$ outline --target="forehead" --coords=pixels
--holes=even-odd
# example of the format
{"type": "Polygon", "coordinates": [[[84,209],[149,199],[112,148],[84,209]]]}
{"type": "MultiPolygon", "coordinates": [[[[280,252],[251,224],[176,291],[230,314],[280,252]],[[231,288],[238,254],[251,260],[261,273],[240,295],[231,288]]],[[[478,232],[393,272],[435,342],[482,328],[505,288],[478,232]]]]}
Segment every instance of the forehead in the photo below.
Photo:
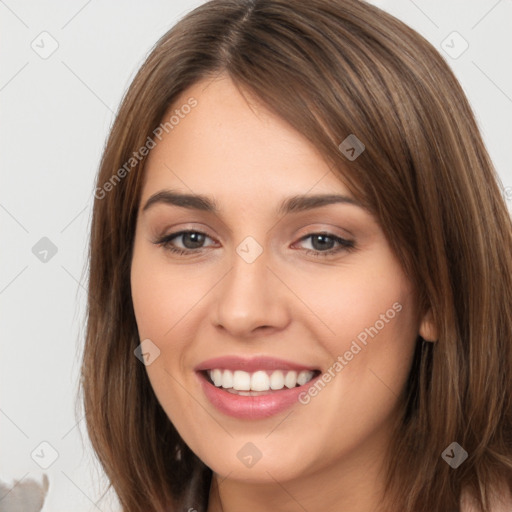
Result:
{"type": "Polygon", "coordinates": [[[314,146],[299,132],[247,94],[242,96],[228,76],[197,82],[179,96],[164,117],[163,122],[167,121],[174,115],[172,128],[162,134],[162,138],[151,151],[146,165],[143,199],[161,188],[172,188],[188,192],[208,194],[233,199],[233,194],[249,199],[255,196],[270,198],[288,195],[314,193],[342,193],[349,196],[348,190],[314,146]],[[193,108],[182,108],[189,103],[191,97],[196,103],[193,108]]]}

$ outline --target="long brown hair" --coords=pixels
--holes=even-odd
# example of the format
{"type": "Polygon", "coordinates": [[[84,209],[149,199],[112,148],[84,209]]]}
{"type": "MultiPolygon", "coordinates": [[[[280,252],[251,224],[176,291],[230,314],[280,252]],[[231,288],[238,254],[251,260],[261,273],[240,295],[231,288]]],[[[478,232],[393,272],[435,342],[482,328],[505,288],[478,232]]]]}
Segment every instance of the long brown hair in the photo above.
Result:
{"type": "Polygon", "coordinates": [[[242,91],[253,95],[314,143],[349,189],[373,211],[393,250],[417,288],[422,311],[430,310],[440,335],[435,344],[419,339],[394,440],[389,449],[387,487],[390,510],[425,512],[458,510],[461,491],[468,488],[485,511],[498,482],[512,490],[512,226],[497,177],[462,89],[444,60],[424,38],[387,13],[357,0],[212,0],[193,10],[160,39],[134,79],[123,100],[105,148],[97,180],[91,232],[87,329],[81,381],[88,431],[95,450],[126,512],[176,510],[191,481],[204,499],[212,473],[185,444],[161,408],[149,383],[145,368],[133,354],[139,341],[130,293],[130,265],[145,159],[130,160],[147,142],[178,95],[200,79],[226,72],[242,91]],[[455,471],[440,456],[454,440],[468,452],[468,459],[455,471]],[[352,133],[365,144],[365,152],[351,162],[337,146],[352,133]]]}

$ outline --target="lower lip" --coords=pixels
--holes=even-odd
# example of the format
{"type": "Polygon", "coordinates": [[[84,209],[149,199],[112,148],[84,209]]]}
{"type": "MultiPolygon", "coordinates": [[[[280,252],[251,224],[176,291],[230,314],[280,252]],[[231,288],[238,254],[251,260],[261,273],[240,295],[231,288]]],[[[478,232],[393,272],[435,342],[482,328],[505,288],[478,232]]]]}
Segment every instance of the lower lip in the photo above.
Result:
{"type": "Polygon", "coordinates": [[[244,396],[231,393],[210,383],[202,373],[197,372],[202,388],[206,396],[209,400],[218,410],[227,415],[238,418],[255,420],[269,417],[279,413],[289,408],[298,402],[298,398],[301,393],[306,391],[321,376],[319,375],[304,385],[289,389],[285,389],[265,395],[253,396],[244,396]]]}

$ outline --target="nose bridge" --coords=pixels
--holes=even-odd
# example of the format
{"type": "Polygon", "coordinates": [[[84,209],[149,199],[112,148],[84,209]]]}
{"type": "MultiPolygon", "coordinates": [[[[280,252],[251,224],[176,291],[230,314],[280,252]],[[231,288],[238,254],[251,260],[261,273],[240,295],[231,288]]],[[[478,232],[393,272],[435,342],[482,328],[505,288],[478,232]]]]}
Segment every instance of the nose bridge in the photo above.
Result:
{"type": "Polygon", "coordinates": [[[247,335],[259,327],[273,328],[282,328],[287,322],[286,306],[282,292],[279,288],[278,281],[268,267],[271,259],[270,250],[265,248],[252,237],[248,235],[235,249],[232,259],[232,265],[230,270],[223,279],[216,298],[216,323],[237,336],[247,335]]]}

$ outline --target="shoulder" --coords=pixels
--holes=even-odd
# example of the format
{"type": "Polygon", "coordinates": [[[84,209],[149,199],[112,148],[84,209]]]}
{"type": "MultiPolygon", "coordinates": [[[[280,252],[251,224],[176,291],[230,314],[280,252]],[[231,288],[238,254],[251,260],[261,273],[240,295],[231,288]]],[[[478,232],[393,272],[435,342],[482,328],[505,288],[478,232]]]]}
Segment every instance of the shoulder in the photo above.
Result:
{"type": "MultiPolygon", "coordinates": [[[[507,486],[504,485],[499,488],[499,492],[492,493],[491,507],[488,512],[512,512],[512,494],[507,486]]],[[[468,491],[463,491],[461,498],[461,512],[480,512],[479,508],[476,505],[476,501],[472,495],[468,491]]]]}

